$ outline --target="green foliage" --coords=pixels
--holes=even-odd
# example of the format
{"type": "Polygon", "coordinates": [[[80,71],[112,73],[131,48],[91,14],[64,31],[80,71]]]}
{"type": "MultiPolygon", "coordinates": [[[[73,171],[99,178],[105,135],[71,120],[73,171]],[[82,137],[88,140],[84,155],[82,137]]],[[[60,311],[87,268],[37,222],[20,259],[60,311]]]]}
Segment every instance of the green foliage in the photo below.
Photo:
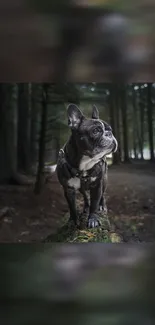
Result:
{"type": "Polygon", "coordinates": [[[111,228],[108,216],[104,215],[101,214],[101,219],[102,226],[99,228],[91,229],[87,229],[87,216],[83,214],[84,215],[81,215],[79,219],[79,223],[78,227],[74,227],[76,226],[70,221],[68,221],[69,215],[69,213],[66,213],[63,218],[62,223],[61,221],[61,226],[58,231],[57,234],[51,235],[44,241],[49,242],[59,242],[80,243],[96,242],[111,243],[116,243],[121,242],[121,239],[119,235],[113,232],[111,232],[110,228],[111,228]]]}

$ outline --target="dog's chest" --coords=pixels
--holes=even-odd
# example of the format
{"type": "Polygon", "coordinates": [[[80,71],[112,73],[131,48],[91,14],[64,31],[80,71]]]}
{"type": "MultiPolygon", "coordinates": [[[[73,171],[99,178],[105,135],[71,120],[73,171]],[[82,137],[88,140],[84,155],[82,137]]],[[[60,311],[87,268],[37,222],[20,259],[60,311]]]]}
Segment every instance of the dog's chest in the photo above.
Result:
{"type": "Polygon", "coordinates": [[[88,173],[85,172],[81,174],[80,177],[74,177],[69,179],[68,182],[69,187],[74,188],[76,190],[82,189],[87,190],[89,190],[91,184],[95,182],[97,180],[97,176],[92,177],[86,174],[88,173]]]}
{"type": "Polygon", "coordinates": [[[84,172],[89,170],[93,168],[101,159],[103,155],[102,151],[101,153],[98,154],[92,158],[89,157],[84,155],[81,159],[79,166],[79,170],[84,172]]]}
{"type": "Polygon", "coordinates": [[[78,177],[72,177],[74,178],[70,178],[68,181],[68,183],[69,187],[74,188],[76,190],[80,189],[81,187],[81,179],[78,177]]]}
{"type": "Polygon", "coordinates": [[[101,154],[93,158],[93,159],[86,156],[83,156],[81,160],[79,165],[80,175],[78,175],[75,177],[70,178],[68,181],[68,185],[76,190],[82,189],[89,190],[90,186],[94,184],[97,180],[100,174],[102,168],[101,155],[101,154]]]}

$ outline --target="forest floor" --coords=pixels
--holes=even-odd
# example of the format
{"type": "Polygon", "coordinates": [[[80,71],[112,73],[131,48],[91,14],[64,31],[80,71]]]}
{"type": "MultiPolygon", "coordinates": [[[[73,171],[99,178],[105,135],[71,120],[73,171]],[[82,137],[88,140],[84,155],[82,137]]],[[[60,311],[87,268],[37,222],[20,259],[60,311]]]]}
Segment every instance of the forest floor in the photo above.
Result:
{"type": "MultiPolygon", "coordinates": [[[[33,186],[14,186],[12,185],[0,186],[0,242],[14,243],[21,242],[93,242],[99,241],[102,242],[152,242],[155,238],[155,164],[143,163],[132,164],[109,167],[109,177],[107,193],[108,219],[103,216],[103,224],[101,228],[93,230],[88,230],[85,225],[85,217],[80,224],[80,229],[74,228],[66,223],[68,216],[68,208],[64,199],[62,190],[57,180],[55,173],[52,174],[48,182],[44,187],[40,195],[33,194],[33,186]]],[[[82,199],[78,198],[79,207],[82,199]]]]}

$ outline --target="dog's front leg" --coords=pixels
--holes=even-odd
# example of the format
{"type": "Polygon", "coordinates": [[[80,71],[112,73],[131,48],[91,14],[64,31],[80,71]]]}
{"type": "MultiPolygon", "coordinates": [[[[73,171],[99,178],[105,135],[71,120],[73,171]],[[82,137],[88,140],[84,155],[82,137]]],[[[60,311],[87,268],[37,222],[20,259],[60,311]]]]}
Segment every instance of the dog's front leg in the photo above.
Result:
{"type": "Polygon", "coordinates": [[[102,194],[101,199],[99,205],[99,211],[103,211],[104,214],[107,214],[107,208],[105,194],[106,189],[107,185],[107,181],[104,179],[103,178],[103,183],[102,194]]]}
{"type": "Polygon", "coordinates": [[[104,190],[100,201],[99,207],[99,211],[103,211],[103,212],[106,216],[107,212],[107,208],[105,196],[104,190]]]}
{"type": "Polygon", "coordinates": [[[95,184],[95,186],[92,185],[90,188],[90,212],[88,220],[88,226],[89,228],[93,228],[97,227],[101,225],[100,218],[98,214],[99,208],[99,204],[101,199],[102,193],[102,183],[103,182],[99,181],[95,184]]]}
{"type": "Polygon", "coordinates": [[[89,201],[86,193],[84,189],[82,188],[81,187],[80,192],[83,196],[84,200],[84,204],[83,213],[89,213],[89,201]]]}
{"type": "Polygon", "coordinates": [[[67,200],[70,212],[70,221],[73,221],[75,224],[76,226],[77,222],[77,217],[76,202],[76,196],[75,189],[73,188],[66,187],[68,188],[64,189],[64,193],[66,200],[67,200]]]}

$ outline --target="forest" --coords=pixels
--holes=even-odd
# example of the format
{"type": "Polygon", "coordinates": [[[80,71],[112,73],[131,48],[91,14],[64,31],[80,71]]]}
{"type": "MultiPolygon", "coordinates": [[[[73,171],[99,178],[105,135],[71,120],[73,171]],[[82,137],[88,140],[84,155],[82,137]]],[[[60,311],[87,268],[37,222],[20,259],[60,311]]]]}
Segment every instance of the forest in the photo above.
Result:
{"type": "Polygon", "coordinates": [[[155,207],[154,197],[155,185],[155,83],[135,83],[129,84],[99,83],[0,83],[0,90],[0,181],[0,242],[40,242],[45,241],[82,242],[94,241],[111,242],[146,242],[154,241],[155,227],[154,219],[155,207]],[[108,222],[110,229],[106,222],[104,229],[92,231],[85,229],[64,230],[67,216],[67,206],[54,172],[59,150],[68,138],[70,132],[67,124],[66,107],[71,102],[77,104],[87,116],[91,116],[92,107],[93,103],[98,107],[101,118],[106,121],[112,126],[113,132],[118,141],[118,152],[108,157],[109,171],[109,183],[107,191],[108,205],[108,222]]]}
{"type": "MultiPolygon", "coordinates": [[[[155,251],[154,247],[155,229],[155,85],[154,81],[155,69],[155,0],[124,1],[120,0],[62,0],[52,1],[32,0],[8,1],[0,0],[1,23],[0,28],[1,41],[0,62],[1,77],[0,90],[0,255],[0,297],[1,301],[0,324],[19,325],[63,324],[92,325],[151,325],[155,324],[154,292],[155,284],[155,251]],[[95,229],[87,229],[83,217],[78,228],[68,223],[69,216],[68,207],[55,172],[59,150],[70,136],[66,112],[69,103],[74,103],[79,106],[86,116],[91,117],[93,104],[97,106],[101,118],[112,126],[113,132],[118,141],[118,149],[116,153],[107,157],[108,167],[108,185],[106,193],[108,212],[107,216],[103,216],[103,225],[95,229]]],[[[78,193],[78,209],[82,208],[82,199],[78,193]]]]}

